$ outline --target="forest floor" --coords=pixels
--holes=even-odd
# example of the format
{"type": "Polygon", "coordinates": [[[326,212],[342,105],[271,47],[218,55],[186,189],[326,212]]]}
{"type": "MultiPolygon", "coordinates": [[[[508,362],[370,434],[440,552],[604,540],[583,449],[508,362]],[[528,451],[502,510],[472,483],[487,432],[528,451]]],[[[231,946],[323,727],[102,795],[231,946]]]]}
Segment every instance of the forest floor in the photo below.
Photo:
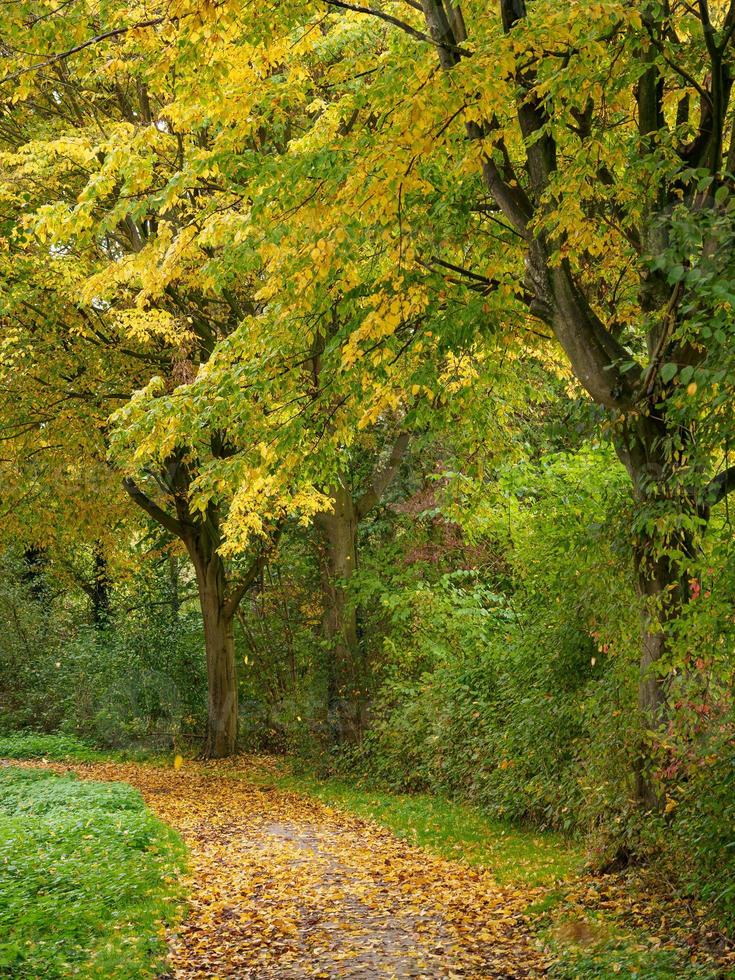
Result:
{"type": "MultiPolygon", "coordinates": [[[[565,888],[539,878],[527,860],[516,877],[447,857],[399,837],[386,826],[348,811],[337,791],[318,799],[269,759],[242,759],[213,763],[184,762],[178,767],[124,762],[46,764],[58,772],[75,772],[84,779],[124,781],[139,789],[150,809],[183,836],[189,850],[188,915],[170,932],[169,978],[233,978],[265,980],[307,978],[494,978],[612,976],[712,978],[725,975],[705,950],[687,949],[680,929],[672,930],[672,905],[661,909],[616,878],[593,879],[569,868],[565,888]]],[[[541,867],[555,873],[541,837],[538,846],[541,867]]],[[[562,865],[576,862],[575,854],[557,847],[562,865]]],[[[400,818],[382,815],[384,825],[400,818]]]]}
{"type": "Polygon", "coordinates": [[[109,763],[53,766],[56,771],[73,770],[83,777],[98,780],[124,780],[140,790],[151,810],[181,833],[190,851],[190,898],[188,916],[171,938],[170,976],[174,978],[275,978],[484,977],[525,977],[542,975],[544,962],[525,922],[529,893],[496,884],[488,872],[444,860],[397,838],[392,832],[314,800],[244,776],[243,762],[202,764],[187,763],[176,771],[148,765],[109,763]]]}

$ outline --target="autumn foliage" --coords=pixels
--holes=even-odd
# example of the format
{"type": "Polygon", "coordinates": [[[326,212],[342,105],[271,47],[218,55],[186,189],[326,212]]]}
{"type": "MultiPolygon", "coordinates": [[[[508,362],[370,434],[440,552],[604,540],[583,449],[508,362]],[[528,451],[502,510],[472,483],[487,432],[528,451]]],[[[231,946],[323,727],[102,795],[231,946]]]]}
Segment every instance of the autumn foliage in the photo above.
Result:
{"type": "Polygon", "coordinates": [[[714,901],[732,924],[733,576],[731,522],[735,275],[734,5],[723,0],[602,2],[391,0],[370,5],[332,0],[246,5],[231,0],[52,5],[22,0],[0,12],[0,519],[2,523],[2,721],[9,726],[73,730],[110,745],[188,747],[204,758],[227,758],[243,747],[293,751],[322,767],[472,799],[494,814],[590,836],[603,866],[655,860],[685,890],[714,901]]]}

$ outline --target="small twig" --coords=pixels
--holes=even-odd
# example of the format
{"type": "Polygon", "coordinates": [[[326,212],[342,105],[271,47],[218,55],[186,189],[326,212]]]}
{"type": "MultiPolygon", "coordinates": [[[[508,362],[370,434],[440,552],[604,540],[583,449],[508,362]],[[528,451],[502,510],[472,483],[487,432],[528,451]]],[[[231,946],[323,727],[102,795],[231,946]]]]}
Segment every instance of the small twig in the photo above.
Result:
{"type": "Polygon", "coordinates": [[[14,80],[30,72],[52,65],[69,57],[91,46],[104,40],[122,35],[132,30],[158,26],[165,21],[166,17],[160,17],[123,27],[115,28],[95,36],[63,52],[56,54],[41,62],[28,66],[13,73],[0,80],[0,85],[14,80]]]}

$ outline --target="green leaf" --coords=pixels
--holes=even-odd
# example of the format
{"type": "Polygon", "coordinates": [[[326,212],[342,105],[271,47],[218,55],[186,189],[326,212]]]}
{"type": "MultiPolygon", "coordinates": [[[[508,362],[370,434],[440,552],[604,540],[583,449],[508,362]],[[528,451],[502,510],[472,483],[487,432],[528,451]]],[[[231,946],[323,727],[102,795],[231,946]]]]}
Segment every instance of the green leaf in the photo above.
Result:
{"type": "Polygon", "coordinates": [[[715,205],[719,207],[727,198],[729,194],[729,190],[727,186],[720,186],[717,190],[714,196],[715,205]]]}
{"type": "Polygon", "coordinates": [[[679,264],[671,268],[668,273],[667,280],[669,284],[674,284],[679,282],[685,278],[686,271],[683,265],[679,264]]]}

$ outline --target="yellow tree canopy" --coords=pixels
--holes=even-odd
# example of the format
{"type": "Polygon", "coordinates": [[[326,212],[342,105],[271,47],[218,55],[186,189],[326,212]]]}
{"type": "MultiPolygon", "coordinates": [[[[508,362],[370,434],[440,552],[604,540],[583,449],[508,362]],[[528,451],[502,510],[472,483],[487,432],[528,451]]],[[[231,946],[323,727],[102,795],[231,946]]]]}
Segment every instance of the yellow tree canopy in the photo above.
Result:
{"type": "MultiPolygon", "coordinates": [[[[729,143],[727,128],[715,147],[706,123],[716,93],[700,70],[704,58],[728,60],[732,16],[725,4],[711,4],[708,23],[686,5],[503,3],[499,15],[481,3],[391,2],[372,7],[333,0],[303,0],[251,9],[235,3],[151,5],[17,4],[2,16],[10,51],[4,87],[8,106],[0,194],[6,203],[22,188],[7,230],[6,254],[27,264],[24,289],[38,267],[55,270],[54,294],[75,312],[75,332],[86,338],[90,315],[102,321],[116,351],[125,344],[150,354],[141,394],[117,415],[116,455],[131,473],[185,443],[190,452],[204,429],[223,432],[232,450],[205,465],[196,486],[203,499],[237,491],[242,520],[262,502],[292,495],[305,514],[321,505],[318,489],[343,448],[384,418],[413,419],[457,383],[456,366],[482,349],[484,371],[519,374],[519,364],[556,374],[559,342],[580,385],[609,410],[610,425],[635,428],[651,408],[637,406],[638,391],[656,396],[678,375],[689,384],[697,359],[657,349],[683,248],[660,234],[656,215],[674,216],[693,179],[713,194],[729,143]],[[305,447],[314,465],[304,469],[305,447]]],[[[674,391],[674,409],[686,414],[691,404],[674,391]]],[[[715,301],[728,316],[728,297],[715,301]]]]}

